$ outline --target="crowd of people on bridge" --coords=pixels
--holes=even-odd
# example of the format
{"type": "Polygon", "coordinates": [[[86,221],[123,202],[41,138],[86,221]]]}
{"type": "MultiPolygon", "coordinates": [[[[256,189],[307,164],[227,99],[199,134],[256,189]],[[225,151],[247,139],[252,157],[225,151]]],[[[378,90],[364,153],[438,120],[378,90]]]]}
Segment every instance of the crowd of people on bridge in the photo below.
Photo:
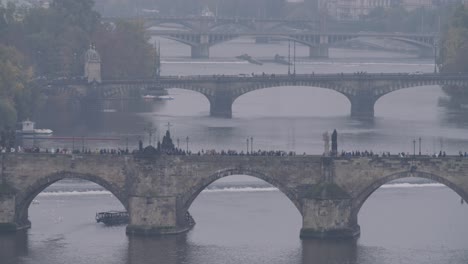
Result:
{"type": "MultiPolygon", "coordinates": [[[[204,155],[213,156],[296,156],[296,152],[292,151],[272,150],[253,150],[252,146],[250,151],[226,150],[217,151],[213,149],[200,151],[193,153],[187,149],[185,150],[174,146],[169,131],[167,131],[161,142],[157,141],[157,147],[149,146],[143,148],[143,143],[140,139],[138,149],[130,151],[128,148],[97,148],[93,149],[84,147],[78,148],[43,148],[35,147],[25,148],[18,146],[13,148],[0,146],[0,153],[35,153],[58,154],[70,154],[109,155],[178,155],[182,156],[191,155],[196,155],[200,156],[204,155]]],[[[338,134],[335,129],[331,136],[331,152],[329,148],[330,139],[328,132],[324,133],[325,149],[324,156],[339,157],[390,157],[409,158],[414,157],[417,153],[409,154],[411,153],[400,152],[394,155],[389,152],[381,152],[380,154],[366,150],[362,151],[358,150],[348,151],[343,150],[338,154],[338,134]]],[[[421,155],[427,157],[432,157],[437,158],[446,157],[446,151],[441,151],[430,155],[421,155]]],[[[459,151],[459,157],[468,157],[468,152],[459,151]]],[[[420,152],[417,156],[421,156],[420,152]]],[[[307,154],[303,153],[304,157],[307,154]]]]}

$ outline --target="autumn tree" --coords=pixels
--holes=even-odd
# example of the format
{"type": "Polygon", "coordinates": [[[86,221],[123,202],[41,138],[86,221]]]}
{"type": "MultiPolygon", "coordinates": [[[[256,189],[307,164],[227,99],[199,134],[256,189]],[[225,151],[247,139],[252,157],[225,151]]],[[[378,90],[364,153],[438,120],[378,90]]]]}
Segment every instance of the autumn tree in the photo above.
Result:
{"type": "Polygon", "coordinates": [[[14,128],[18,120],[26,118],[31,114],[33,104],[33,92],[30,85],[30,82],[32,74],[32,69],[25,64],[23,55],[14,48],[0,45],[0,131],[7,127],[14,128]]]}
{"type": "Polygon", "coordinates": [[[440,52],[440,56],[441,72],[461,72],[468,73],[468,8],[461,6],[455,12],[449,24],[444,32],[440,52]]]}
{"type": "Polygon", "coordinates": [[[103,79],[140,79],[153,77],[155,62],[155,50],[153,46],[149,41],[149,37],[146,33],[142,23],[125,21],[121,20],[114,24],[102,24],[96,32],[93,38],[95,42],[97,49],[101,56],[102,66],[102,71],[103,79]]]}

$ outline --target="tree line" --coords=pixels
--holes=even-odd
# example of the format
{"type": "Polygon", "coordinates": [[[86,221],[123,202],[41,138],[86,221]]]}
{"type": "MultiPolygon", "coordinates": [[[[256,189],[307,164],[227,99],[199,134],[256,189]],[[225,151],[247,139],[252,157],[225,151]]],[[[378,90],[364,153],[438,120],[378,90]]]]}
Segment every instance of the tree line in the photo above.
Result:
{"type": "Polygon", "coordinates": [[[113,79],[122,78],[129,79],[150,78],[154,71],[155,50],[149,42],[149,37],[145,33],[143,23],[126,21],[104,22],[99,13],[93,10],[94,6],[94,0],[54,0],[48,8],[31,8],[27,9],[18,7],[11,3],[0,5],[0,130],[7,128],[14,128],[17,121],[31,117],[33,111],[40,103],[40,97],[34,83],[35,79],[71,78],[84,75],[84,53],[93,42],[101,56],[103,79],[113,79]]]}
{"type": "MultiPolygon", "coordinates": [[[[459,73],[468,74],[468,7],[464,5],[460,5],[455,10],[452,16],[444,28],[442,36],[438,61],[439,68],[441,73],[459,73]]],[[[466,87],[452,85],[450,86],[444,86],[443,89],[450,97],[449,106],[459,107],[463,104],[468,104],[468,92],[466,87]]]]}

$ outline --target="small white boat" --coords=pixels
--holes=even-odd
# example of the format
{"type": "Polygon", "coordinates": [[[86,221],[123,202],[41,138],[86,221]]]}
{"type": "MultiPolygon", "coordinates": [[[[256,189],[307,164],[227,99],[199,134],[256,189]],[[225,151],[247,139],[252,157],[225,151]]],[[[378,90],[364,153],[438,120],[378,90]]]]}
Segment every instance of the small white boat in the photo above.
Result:
{"type": "Polygon", "coordinates": [[[49,129],[35,129],[35,123],[29,120],[27,120],[22,122],[22,128],[23,129],[15,131],[18,133],[25,134],[37,134],[48,135],[53,133],[53,131],[49,129]]]}
{"type": "Polygon", "coordinates": [[[174,100],[174,97],[167,95],[161,95],[163,96],[158,96],[157,99],[160,100],[174,100]]]}
{"type": "Polygon", "coordinates": [[[142,96],[143,99],[152,100],[159,98],[157,97],[159,96],[151,95],[146,95],[142,96]]]}

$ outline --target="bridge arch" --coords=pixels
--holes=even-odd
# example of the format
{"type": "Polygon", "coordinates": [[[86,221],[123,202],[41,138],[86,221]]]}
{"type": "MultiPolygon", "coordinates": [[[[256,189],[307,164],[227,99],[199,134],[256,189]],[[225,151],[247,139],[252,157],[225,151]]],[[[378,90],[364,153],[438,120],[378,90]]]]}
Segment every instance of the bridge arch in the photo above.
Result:
{"type": "Polygon", "coordinates": [[[445,185],[456,193],[463,199],[468,202],[468,190],[464,190],[456,184],[444,177],[434,174],[426,172],[420,171],[404,171],[385,176],[375,181],[361,191],[354,199],[352,209],[353,214],[356,220],[359,212],[361,208],[367,199],[378,189],[383,185],[397,179],[408,178],[409,176],[414,177],[432,180],[438,183],[445,185]]]}
{"type": "Polygon", "coordinates": [[[302,205],[299,199],[295,194],[293,190],[288,188],[282,183],[274,178],[263,173],[255,170],[239,168],[228,168],[226,169],[220,170],[212,174],[207,177],[203,178],[188,191],[186,196],[183,201],[183,208],[184,212],[188,210],[193,202],[203,190],[205,190],[209,185],[218,180],[229,176],[238,175],[245,175],[253,177],[264,181],[279,189],[295,206],[298,210],[302,216],[302,205]]]}
{"type": "Polygon", "coordinates": [[[97,184],[109,191],[119,200],[126,210],[128,210],[128,204],[127,197],[123,190],[120,189],[103,178],[97,175],[66,172],[57,172],[41,178],[35,181],[30,185],[19,193],[16,195],[16,202],[15,219],[18,224],[23,225],[29,225],[28,212],[30,206],[34,198],[51,185],[63,179],[80,179],[89,181],[97,184]]]}
{"type": "MultiPolygon", "coordinates": [[[[343,99],[347,101],[351,104],[352,100],[352,99],[349,94],[346,93],[344,88],[342,90],[341,88],[335,89],[331,87],[323,87],[312,85],[306,85],[298,83],[299,84],[289,84],[285,85],[281,84],[275,85],[275,84],[267,86],[259,87],[251,88],[253,89],[244,88],[234,94],[234,96],[232,104],[234,105],[238,99],[243,97],[245,95],[253,92],[265,90],[272,88],[284,89],[289,86],[296,88],[305,88],[309,90],[317,90],[320,92],[328,92],[331,94],[338,94],[337,99],[343,99]]],[[[291,90],[290,90],[292,92],[296,92],[291,90]]]]}

